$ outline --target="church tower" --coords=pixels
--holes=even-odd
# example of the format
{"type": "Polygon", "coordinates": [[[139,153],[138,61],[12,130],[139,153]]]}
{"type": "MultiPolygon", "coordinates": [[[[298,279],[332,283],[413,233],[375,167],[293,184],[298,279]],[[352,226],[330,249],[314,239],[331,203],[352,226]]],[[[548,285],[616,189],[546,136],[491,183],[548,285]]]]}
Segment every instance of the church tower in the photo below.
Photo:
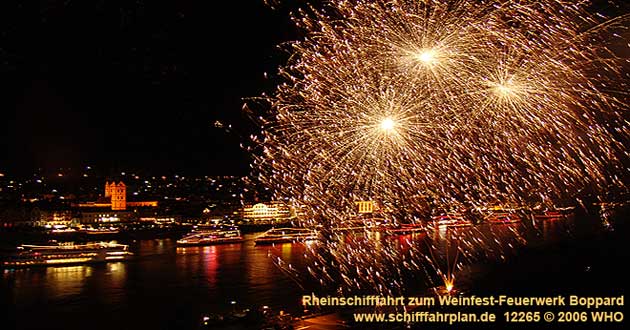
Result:
{"type": "MultiPolygon", "coordinates": [[[[126,185],[122,181],[117,184],[114,182],[110,185],[110,189],[111,199],[112,210],[126,210],[126,185]]],[[[106,196],[107,194],[107,187],[106,189],[106,196]]]]}

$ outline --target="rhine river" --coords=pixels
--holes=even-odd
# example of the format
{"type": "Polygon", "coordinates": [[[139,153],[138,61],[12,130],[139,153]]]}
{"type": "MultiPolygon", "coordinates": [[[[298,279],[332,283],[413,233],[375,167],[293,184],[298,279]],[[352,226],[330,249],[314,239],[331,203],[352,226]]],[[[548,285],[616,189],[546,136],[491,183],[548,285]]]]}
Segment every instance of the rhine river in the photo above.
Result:
{"type": "MultiPolygon", "coordinates": [[[[202,316],[208,313],[225,313],[234,308],[254,308],[266,305],[277,311],[301,312],[301,295],[311,293],[274,264],[274,260],[280,258],[295,269],[304,269],[306,246],[299,244],[281,244],[273,246],[255,246],[253,239],[259,234],[248,234],[244,243],[198,247],[176,248],[175,239],[156,239],[121,242],[129,245],[135,257],[126,262],[80,266],[3,270],[0,290],[3,313],[7,314],[1,324],[1,329],[196,329],[202,316]]],[[[508,274],[515,269],[538,269],[542,259],[550,258],[550,264],[557,264],[557,260],[568,260],[569,266],[554,271],[562,273],[569,267],[575,267],[577,275],[565,283],[569,290],[584,278],[580,273],[601,274],[590,279],[595,281],[619,270],[618,265],[612,264],[595,251],[607,240],[608,230],[580,241],[580,230],[572,218],[530,226],[520,224],[500,225],[477,229],[479,237],[486,237],[490,240],[501,239],[502,232],[513,234],[517,232],[527,243],[508,254],[502,254],[498,266],[484,266],[498,261],[488,260],[473,265],[470,278],[494,278],[480,274],[508,274]],[[534,252],[520,256],[518,252],[529,246],[539,247],[534,252]],[[502,263],[507,263],[507,270],[503,269],[502,263]],[[517,260],[511,267],[510,260],[517,260]]],[[[422,244],[427,234],[382,237],[397,244],[422,244]]],[[[517,284],[521,275],[534,281],[555,281],[541,268],[538,274],[509,274],[517,284]]],[[[480,283],[494,289],[515,285],[507,281],[487,283],[480,283]]],[[[628,257],[627,248],[619,257],[613,255],[612,259],[628,257]]],[[[601,225],[590,223],[586,232],[601,225]]],[[[593,287],[594,283],[582,283],[587,287],[593,287]]],[[[608,249],[617,250],[616,244],[608,249]]],[[[465,275],[459,280],[466,282],[465,275]]]]}
{"type": "Polygon", "coordinates": [[[272,308],[282,308],[299,304],[302,293],[298,285],[275,266],[271,255],[275,254],[286,260],[299,263],[305,246],[298,244],[285,244],[273,246],[255,246],[253,240],[256,234],[248,234],[245,243],[182,248],[175,245],[175,239],[160,239],[129,242],[134,258],[127,262],[80,266],[39,268],[5,271],[3,275],[3,294],[7,294],[13,306],[9,306],[16,329],[187,329],[196,328],[203,313],[231,311],[233,301],[237,303],[239,308],[267,305],[272,308]]]}

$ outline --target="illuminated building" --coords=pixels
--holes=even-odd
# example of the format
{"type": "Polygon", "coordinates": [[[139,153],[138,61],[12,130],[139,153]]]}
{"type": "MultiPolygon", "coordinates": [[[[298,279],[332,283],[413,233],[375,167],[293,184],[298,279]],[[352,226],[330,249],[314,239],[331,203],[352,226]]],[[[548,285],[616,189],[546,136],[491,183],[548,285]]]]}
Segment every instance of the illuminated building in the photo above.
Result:
{"type": "Polygon", "coordinates": [[[290,207],[283,203],[279,202],[271,202],[267,204],[263,203],[259,203],[252,205],[243,206],[242,215],[243,222],[254,224],[270,224],[287,222],[295,218],[295,212],[290,207]]]}
{"type": "Polygon", "coordinates": [[[73,206],[79,208],[81,213],[82,223],[108,223],[129,221],[133,218],[137,218],[136,208],[155,208],[159,205],[157,201],[127,201],[127,187],[122,181],[118,182],[105,182],[104,196],[96,201],[74,204],[73,206]]]}
{"type": "Polygon", "coordinates": [[[111,197],[111,206],[112,210],[126,210],[126,185],[122,181],[117,184],[113,181],[111,184],[105,183],[105,197],[111,197]]]}
{"type": "Polygon", "coordinates": [[[69,227],[72,223],[73,217],[71,211],[65,210],[62,211],[58,210],[50,211],[34,209],[32,213],[33,219],[36,225],[42,227],[50,228],[65,227],[69,227]]]}
{"type": "Polygon", "coordinates": [[[111,208],[112,211],[118,211],[125,210],[129,207],[133,208],[136,207],[158,207],[158,201],[127,201],[126,194],[126,186],[121,180],[119,183],[113,182],[109,183],[105,182],[105,197],[94,202],[81,203],[73,205],[82,208],[111,208]]]}
{"type": "Polygon", "coordinates": [[[374,211],[374,202],[372,201],[359,201],[355,202],[356,207],[357,205],[357,210],[359,214],[373,213],[374,211]]]}

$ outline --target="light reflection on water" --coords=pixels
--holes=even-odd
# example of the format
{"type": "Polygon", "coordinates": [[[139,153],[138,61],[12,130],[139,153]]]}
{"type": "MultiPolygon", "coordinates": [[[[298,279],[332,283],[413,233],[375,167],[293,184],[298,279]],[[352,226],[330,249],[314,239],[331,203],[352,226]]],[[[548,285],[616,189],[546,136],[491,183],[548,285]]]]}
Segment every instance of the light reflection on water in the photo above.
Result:
{"type": "MultiPolygon", "coordinates": [[[[3,272],[3,297],[8,297],[5,303],[16,306],[13,316],[19,329],[33,328],[94,329],[128,328],[134,327],[166,329],[173,328],[194,328],[200,315],[209,312],[224,312],[231,309],[230,301],[236,301],[240,307],[269,306],[276,309],[300,309],[300,296],[305,293],[295,281],[273,262],[281,259],[285,266],[298,270],[304,267],[304,255],[308,248],[301,244],[280,244],[272,246],[255,246],[253,240],[256,235],[251,233],[242,243],[208,246],[177,248],[173,239],[158,239],[127,242],[135,256],[133,260],[107,264],[64,267],[36,268],[3,272]],[[96,323],[94,315],[99,315],[96,323]]],[[[377,240],[376,248],[398,248],[404,253],[419,246],[426,250],[428,236],[438,244],[444,244],[455,237],[460,241],[482,242],[497,252],[501,247],[511,249],[524,242],[555,240],[572,234],[571,220],[562,220],[535,222],[530,225],[514,224],[457,228],[389,237],[381,234],[366,235],[366,239],[377,240]]],[[[339,244],[353,244],[346,237],[339,244]]]]}
{"type": "Polygon", "coordinates": [[[126,262],[66,267],[56,267],[13,270],[3,272],[3,299],[7,298],[6,305],[20,306],[10,313],[18,329],[37,328],[83,329],[88,326],[93,329],[127,328],[132,326],[162,328],[193,328],[202,313],[229,311],[232,307],[229,303],[234,300],[242,307],[266,305],[276,308],[297,304],[302,293],[295,284],[276,267],[271,256],[280,256],[296,265],[301,262],[303,247],[295,247],[290,244],[271,246],[254,246],[253,235],[247,235],[244,243],[209,246],[177,248],[173,239],[144,240],[128,243],[135,257],[126,262]],[[41,315],[35,319],[31,315],[41,315]]]}
{"type": "Polygon", "coordinates": [[[85,284],[85,282],[92,274],[92,267],[86,266],[70,266],[68,267],[50,267],[45,269],[45,284],[47,288],[53,295],[70,296],[74,296],[80,294],[82,288],[85,284]]]}

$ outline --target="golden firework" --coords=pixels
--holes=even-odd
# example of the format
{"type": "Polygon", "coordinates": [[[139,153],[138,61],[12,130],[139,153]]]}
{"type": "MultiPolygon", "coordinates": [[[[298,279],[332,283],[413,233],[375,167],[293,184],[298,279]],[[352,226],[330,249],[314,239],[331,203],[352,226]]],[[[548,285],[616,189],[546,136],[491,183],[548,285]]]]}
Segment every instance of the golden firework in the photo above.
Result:
{"type": "Polygon", "coordinates": [[[571,198],[586,187],[600,193],[613,184],[626,190],[628,125],[622,113],[627,109],[621,61],[603,42],[627,22],[627,15],[609,19],[591,13],[588,2],[550,1],[482,1],[340,0],[327,2],[322,7],[303,10],[294,20],[305,36],[290,45],[291,60],[279,70],[283,81],[272,95],[266,97],[270,108],[260,141],[266,152],[256,163],[266,170],[260,176],[279,197],[310,208],[315,218],[343,219],[359,200],[377,200],[400,217],[411,216],[425,206],[417,196],[429,196],[438,204],[475,206],[489,203],[554,204],[571,198]]]}

